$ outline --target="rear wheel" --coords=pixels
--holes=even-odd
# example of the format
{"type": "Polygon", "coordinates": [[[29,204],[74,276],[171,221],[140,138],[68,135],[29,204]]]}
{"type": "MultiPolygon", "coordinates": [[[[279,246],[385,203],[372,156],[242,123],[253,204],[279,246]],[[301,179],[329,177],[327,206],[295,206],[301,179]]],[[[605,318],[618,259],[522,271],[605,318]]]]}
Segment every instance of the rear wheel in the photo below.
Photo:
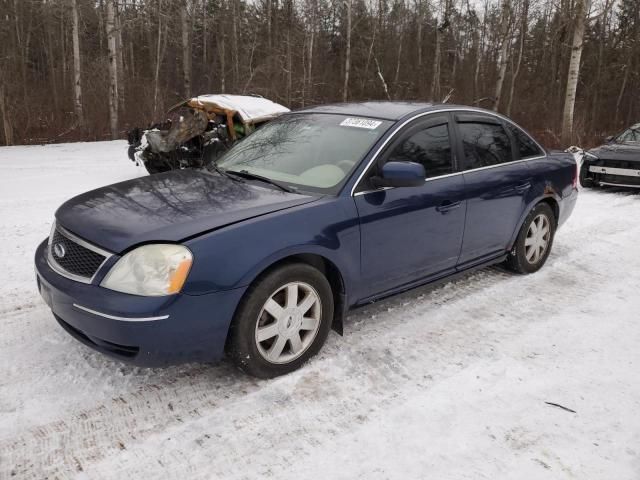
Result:
{"type": "Polygon", "coordinates": [[[554,237],[556,225],[556,221],[555,216],[550,206],[546,203],[540,203],[529,213],[522,226],[514,246],[511,251],[506,263],[509,268],[516,272],[524,274],[533,273],[539,270],[545,263],[550,253],[554,237]]]}
{"type": "Polygon", "coordinates": [[[260,378],[269,378],[288,373],[297,369],[320,350],[326,339],[332,323],[334,305],[330,286],[325,276],[315,268],[305,264],[289,264],[278,268],[261,277],[250,287],[242,301],[234,318],[226,351],[234,361],[243,371],[260,378]]]}

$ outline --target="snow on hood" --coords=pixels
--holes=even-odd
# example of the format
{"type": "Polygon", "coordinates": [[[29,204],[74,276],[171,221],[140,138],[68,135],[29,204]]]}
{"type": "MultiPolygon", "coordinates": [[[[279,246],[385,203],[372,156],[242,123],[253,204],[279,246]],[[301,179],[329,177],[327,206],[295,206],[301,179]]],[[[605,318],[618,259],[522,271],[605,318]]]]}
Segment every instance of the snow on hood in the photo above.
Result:
{"type": "Polygon", "coordinates": [[[265,98],[252,96],[216,94],[198,96],[193,99],[202,104],[214,104],[221,108],[236,111],[244,123],[252,123],[263,120],[266,120],[290,111],[289,109],[279,104],[265,98]]]}

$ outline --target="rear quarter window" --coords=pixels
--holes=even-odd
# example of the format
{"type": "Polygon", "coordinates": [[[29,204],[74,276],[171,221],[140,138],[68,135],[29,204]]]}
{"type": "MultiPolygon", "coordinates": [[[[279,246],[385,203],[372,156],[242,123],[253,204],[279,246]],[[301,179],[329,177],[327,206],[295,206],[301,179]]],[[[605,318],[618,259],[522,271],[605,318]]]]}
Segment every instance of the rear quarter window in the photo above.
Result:
{"type": "Polygon", "coordinates": [[[523,159],[543,155],[542,151],[531,137],[519,128],[509,123],[505,122],[507,130],[511,133],[515,143],[516,152],[519,154],[519,158],[523,159]]]}

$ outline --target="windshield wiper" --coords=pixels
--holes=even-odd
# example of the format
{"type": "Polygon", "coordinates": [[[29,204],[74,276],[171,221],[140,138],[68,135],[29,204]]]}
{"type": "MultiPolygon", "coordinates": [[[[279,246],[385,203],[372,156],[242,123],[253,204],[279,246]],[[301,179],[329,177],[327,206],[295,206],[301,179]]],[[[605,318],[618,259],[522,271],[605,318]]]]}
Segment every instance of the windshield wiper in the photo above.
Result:
{"type": "Polygon", "coordinates": [[[245,178],[258,180],[272,185],[280,189],[285,192],[290,193],[297,193],[294,189],[283,185],[278,182],[271,179],[267,177],[252,173],[251,173],[246,170],[237,171],[231,170],[226,170],[225,173],[239,176],[245,178]]]}
{"type": "Polygon", "coordinates": [[[215,161],[211,163],[206,167],[212,169],[217,173],[222,176],[229,178],[234,181],[241,181],[241,180],[231,175],[226,171],[220,168],[215,161]]]}

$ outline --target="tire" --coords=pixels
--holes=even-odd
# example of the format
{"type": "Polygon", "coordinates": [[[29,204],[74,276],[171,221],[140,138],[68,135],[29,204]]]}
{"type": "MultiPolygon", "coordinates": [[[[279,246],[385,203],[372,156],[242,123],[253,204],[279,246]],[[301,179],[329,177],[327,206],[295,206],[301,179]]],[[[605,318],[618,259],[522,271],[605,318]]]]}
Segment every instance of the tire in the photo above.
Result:
{"type": "Polygon", "coordinates": [[[580,176],[579,174],[580,184],[585,188],[594,188],[595,186],[593,179],[587,177],[588,170],[588,166],[585,164],[583,164],[580,169],[580,176]]]}
{"type": "Polygon", "coordinates": [[[249,288],[242,299],[232,322],[226,348],[227,354],[242,371],[259,378],[271,378],[289,373],[299,368],[319,351],[327,338],[333,319],[334,305],[332,292],[329,282],[319,270],[306,264],[293,263],[284,265],[268,272],[257,279],[249,288]],[[294,289],[297,293],[294,300],[294,289]],[[306,305],[313,301],[310,307],[306,305]]]}
{"type": "Polygon", "coordinates": [[[550,206],[546,203],[539,203],[533,208],[524,221],[515,243],[506,262],[506,266],[510,269],[521,274],[529,274],[538,271],[545,263],[550,253],[553,243],[556,227],[556,218],[550,206]],[[536,231],[542,225],[543,232],[546,226],[547,232],[538,237],[536,231]],[[532,227],[535,221],[536,226],[532,227]]]}

